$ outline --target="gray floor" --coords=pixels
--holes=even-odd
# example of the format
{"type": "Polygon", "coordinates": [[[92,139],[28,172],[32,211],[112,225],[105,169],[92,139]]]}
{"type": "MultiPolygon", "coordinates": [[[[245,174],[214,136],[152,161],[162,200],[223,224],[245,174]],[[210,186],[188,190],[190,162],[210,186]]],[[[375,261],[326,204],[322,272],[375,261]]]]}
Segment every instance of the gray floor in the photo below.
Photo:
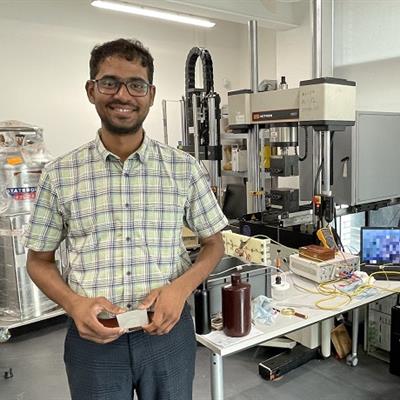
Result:
{"type": "MultiPolygon", "coordinates": [[[[258,362],[267,358],[263,349],[259,350],[252,349],[224,359],[225,400],[249,399],[254,400],[268,399],[279,400],[330,400],[334,399],[347,400],[395,400],[400,398],[400,378],[388,373],[388,364],[361,353],[359,366],[355,368],[348,367],[344,362],[331,358],[327,360],[314,360],[282,377],[279,381],[269,382],[261,379],[258,374],[258,362]]],[[[13,338],[6,343],[0,344],[0,371],[9,366],[13,367],[14,377],[7,380],[0,376],[0,400],[68,400],[69,398],[62,358],[63,343],[65,332],[65,324],[48,327],[13,338]]],[[[209,364],[208,351],[200,346],[198,350],[194,391],[194,400],[203,400],[210,399],[209,388],[209,364]]]]}

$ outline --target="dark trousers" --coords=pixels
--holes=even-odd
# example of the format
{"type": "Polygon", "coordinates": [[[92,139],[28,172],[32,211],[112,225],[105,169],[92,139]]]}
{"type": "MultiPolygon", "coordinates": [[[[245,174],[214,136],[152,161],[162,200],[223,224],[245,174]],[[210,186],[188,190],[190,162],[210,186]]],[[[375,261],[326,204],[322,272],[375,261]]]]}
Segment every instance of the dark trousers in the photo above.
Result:
{"type": "Polygon", "coordinates": [[[132,400],[135,392],[139,400],[191,400],[194,375],[196,344],[193,323],[187,304],[182,313],[181,319],[169,333],[161,336],[154,336],[141,331],[124,334],[118,339],[108,344],[99,344],[80,338],[75,326],[72,320],[66,336],[64,358],[72,400],[132,400]]]}

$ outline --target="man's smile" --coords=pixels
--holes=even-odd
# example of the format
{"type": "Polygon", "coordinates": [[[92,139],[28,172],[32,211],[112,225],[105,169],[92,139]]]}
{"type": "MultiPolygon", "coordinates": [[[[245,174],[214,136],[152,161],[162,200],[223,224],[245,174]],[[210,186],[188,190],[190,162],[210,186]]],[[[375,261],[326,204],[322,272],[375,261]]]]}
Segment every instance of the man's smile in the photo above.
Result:
{"type": "Polygon", "coordinates": [[[120,114],[127,115],[131,113],[136,112],[140,109],[139,108],[134,106],[129,105],[115,104],[111,104],[107,107],[110,109],[115,113],[120,114]]]}

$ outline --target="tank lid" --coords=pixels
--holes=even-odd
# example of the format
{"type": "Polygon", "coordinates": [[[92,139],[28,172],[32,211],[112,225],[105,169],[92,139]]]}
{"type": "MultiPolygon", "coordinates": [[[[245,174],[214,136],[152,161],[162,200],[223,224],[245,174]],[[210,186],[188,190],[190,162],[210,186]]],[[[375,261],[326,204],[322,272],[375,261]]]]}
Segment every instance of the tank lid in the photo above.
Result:
{"type": "Polygon", "coordinates": [[[38,127],[21,121],[15,120],[6,120],[4,121],[0,121],[0,128],[2,131],[13,130],[18,130],[18,129],[35,131],[35,130],[39,129],[38,127]]]}

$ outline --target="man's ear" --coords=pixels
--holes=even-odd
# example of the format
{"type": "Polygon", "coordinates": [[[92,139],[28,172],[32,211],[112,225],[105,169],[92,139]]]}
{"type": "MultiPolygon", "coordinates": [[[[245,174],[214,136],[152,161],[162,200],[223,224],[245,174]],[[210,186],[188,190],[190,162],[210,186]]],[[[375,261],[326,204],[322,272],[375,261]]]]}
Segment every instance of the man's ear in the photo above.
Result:
{"type": "Polygon", "coordinates": [[[90,102],[93,104],[95,103],[94,98],[94,91],[95,85],[93,81],[90,81],[88,80],[85,85],[85,89],[86,89],[87,96],[90,102]]]}
{"type": "Polygon", "coordinates": [[[154,101],[156,93],[156,88],[155,86],[151,86],[150,89],[150,105],[151,107],[154,103],[154,101]]]}

